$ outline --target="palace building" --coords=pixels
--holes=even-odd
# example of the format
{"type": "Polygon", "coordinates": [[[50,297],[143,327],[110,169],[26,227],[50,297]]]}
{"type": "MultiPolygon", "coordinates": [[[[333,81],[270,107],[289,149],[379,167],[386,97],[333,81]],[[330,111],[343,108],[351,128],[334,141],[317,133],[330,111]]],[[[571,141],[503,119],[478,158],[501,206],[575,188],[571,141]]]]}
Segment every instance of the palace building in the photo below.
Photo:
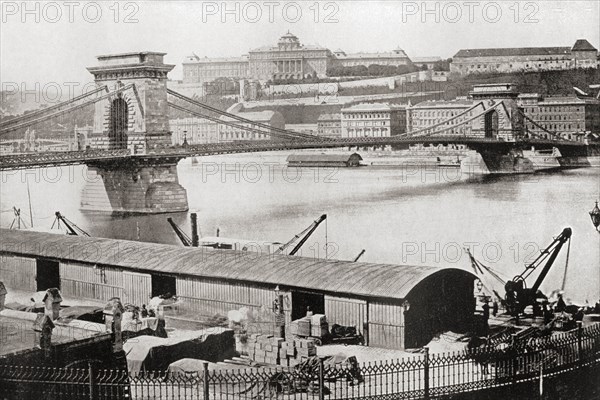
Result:
{"type": "Polygon", "coordinates": [[[325,77],[328,64],[331,57],[331,52],[326,48],[314,45],[302,45],[296,36],[288,32],[280,38],[276,46],[268,46],[255,49],[249,52],[249,73],[252,78],[264,81],[272,79],[300,79],[310,77],[325,77]]]}
{"type": "Polygon", "coordinates": [[[274,46],[266,46],[250,50],[248,54],[240,57],[224,58],[202,58],[194,54],[187,56],[183,63],[183,84],[197,84],[201,85],[219,78],[244,79],[253,79],[263,82],[274,80],[314,78],[326,78],[327,69],[333,66],[356,66],[361,65],[368,66],[373,64],[398,66],[411,64],[411,60],[402,49],[398,48],[390,52],[346,54],[343,50],[337,50],[333,52],[326,48],[318,45],[308,45],[302,44],[297,36],[287,31],[274,46]]]}
{"type": "Polygon", "coordinates": [[[511,48],[462,49],[455,54],[450,65],[451,72],[458,73],[463,75],[475,73],[530,71],[553,70],[565,70],[579,68],[598,68],[598,50],[585,39],[578,39],[572,47],[545,47],[511,48]]]}
{"type": "Polygon", "coordinates": [[[363,66],[367,66],[375,64],[377,65],[392,66],[399,66],[411,64],[411,61],[404,51],[399,47],[391,52],[375,53],[365,53],[363,52],[351,54],[346,54],[343,50],[339,49],[334,52],[334,59],[332,64],[344,67],[363,66]]]}
{"type": "Polygon", "coordinates": [[[248,69],[248,60],[247,56],[226,58],[201,58],[194,54],[185,58],[183,65],[183,84],[202,84],[213,81],[218,78],[230,78],[241,79],[249,76],[248,69]]]}

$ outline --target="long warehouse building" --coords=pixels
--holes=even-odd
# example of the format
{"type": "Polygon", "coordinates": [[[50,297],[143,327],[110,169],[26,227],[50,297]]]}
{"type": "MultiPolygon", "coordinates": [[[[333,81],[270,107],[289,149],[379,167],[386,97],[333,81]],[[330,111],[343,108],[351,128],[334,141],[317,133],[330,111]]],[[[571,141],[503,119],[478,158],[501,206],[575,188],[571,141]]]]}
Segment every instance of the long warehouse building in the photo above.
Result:
{"type": "Polygon", "coordinates": [[[325,314],[330,324],[354,326],[367,337],[370,346],[398,349],[418,347],[427,343],[438,333],[450,330],[459,331],[471,325],[475,309],[473,292],[475,275],[463,269],[365,263],[280,255],[262,255],[256,252],[179,246],[111,239],[61,235],[29,231],[0,229],[0,279],[7,287],[34,292],[56,287],[66,296],[106,301],[119,296],[125,304],[146,305],[151,297],[168,292],[177,296],[182,308],[189,313],[208,316],[227,315],[228,311],[247,307],[261,317],[262,324],[257,324],[259,332],[273,331],[277,319],[273,309],[276,287],[283,293],[286,323],[305,316],[308,307],[315,313],[325,314]]]}

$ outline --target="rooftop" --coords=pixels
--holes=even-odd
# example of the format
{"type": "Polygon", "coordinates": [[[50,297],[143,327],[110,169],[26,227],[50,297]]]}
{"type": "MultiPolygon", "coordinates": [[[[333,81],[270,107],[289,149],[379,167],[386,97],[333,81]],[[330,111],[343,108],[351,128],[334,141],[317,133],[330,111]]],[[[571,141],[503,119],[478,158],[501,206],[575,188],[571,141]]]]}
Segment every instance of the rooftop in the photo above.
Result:
{"type": "Polygon", "coordinates": [[[578,39],[575,43],[571,51],[596,51],[598,50],[585,39],[578,39]]]}
{"type": "Polygon", "coordinates": [[[442,61],[442,58],[438,56],[433,56],[429,57],[414,57],[410,59],[414,62],[412,63],[429,63],[442,61]]]}
{"type": "MultiPolygon", "coordinates": [[[[0,356],[19,351],[28,350],[39,347],[40,337],[40,332],[34,330],[34,324],[38,317],[37,313],[28,312],[5,309],[0,312],[0,356]]],[[[74,328],[68,325],[54,321],[56,324],[52,332],[52,344],[58,344],[74,342],[96,337],[100,338],[103,337],[103,333],[93,329],[92,325],[97,325],[92,323],[79,322],[74,328]],[[86,324],[90,325],[90,329],[86,329],[86,324]]]]}
{"type": "Polygon", "coordinates": [[[543,100],[538,103],[542,105],[545,104],[559,104],[557,103],[564,104],[584,104],[588,103],[593,104],[600,104],[600,100],[595,99],[591,98],[584,99],[574,96],[550,96],[548,97],[544,97],[543,100]]]}
{"type": "Polygon", "coordinates": [[[429,100],[418,103],[411,107],[411,109],[439,107],[442,108],[468,108],[474,105],[474,101],[467,99],[455,99],[453,100],[429,100]]]}
{"type": "Polygon", "coordinates": [[[183,64],[200,64],[223,63],[232,63],[236,62],[239,63],[248,63],[248,56],[234,57],[226,57],[210,58],[205,56],[204,58],[198,57],[187,57],[183,64]]]}
{"type": "Polygon", "coordinates": [[[444,273],[474,276],[468,271],[456,268],[444,268],[428,266],[395,265],[319,259],[284,255],[273,255],[231,250],[218,250],[201,247],[197,248],[151,243],[81,236],[57,235],[29,231],[0,229],[0,237],[4,238],[0,246],[0,254],[47,258],[93,265],[113,266],[132,270],[211,278],[273,286],[292,287],[325,292],[372,298],[404,299],[418,283],[435,274],[444,273]]]}
{"type": "MultiPolygon", "coordinates": [[[[270,121],[275,115],[280,113],[277,111],[266,110],[262,111],[247,111],[235,112],[236,116],[257,122],[266,121],[270,121]]],[[[233,118],[225,116],[221,116],[220,119],[224,121],[228,121],[239,122],[239,121],[233,118]]]]}
{"type": "Polygon", "coordinates": [[[318,121],[328,121],[335,120],[339,121],[341,118],[341,114],[339,113],[323,113],[325,114],[321,114],[318,118],[318,121]]]}
{"type": "Polygon", "coordinates": [[[404,51],[400,49],[398,49],[392,52],[381,52],[373,53],[363,52],[353,53],[347,54],[343,53],[337,56],[338,59],[351,59],[374,58],[409,58],[404,51]]]}
{"type": "Polygon", "coordinates": [[[379,111],[388,112],[394,110],[403,110],[407,107],[398,105],[393,105],[386,103],[362,103],[343,108],[341,111],[344,112],[363,112],[365,111],[370,112],[379,111]]]}
{"type": "Polygon", "coordinates": [[[453,58],[470,57],[484,57],[507,56],[522,56],[537,55],[546,56],[569,55],[571,51],[571,47],[526,47],[522,48],[495,48],[473,49],[460,49],[453,58]]]}
{"type": "MultiPolygon", "coordinates": [[[[297,49],[289,50],[290,51],[297,51],[322,50],[328,50],[327,48],[316,45],[304,45],[300,44],[297,49]]],[[[279,47],[277,46],[263,46],[250,50],[250,53],[257,52],[258,52],[281,51],[279,47]]]]}

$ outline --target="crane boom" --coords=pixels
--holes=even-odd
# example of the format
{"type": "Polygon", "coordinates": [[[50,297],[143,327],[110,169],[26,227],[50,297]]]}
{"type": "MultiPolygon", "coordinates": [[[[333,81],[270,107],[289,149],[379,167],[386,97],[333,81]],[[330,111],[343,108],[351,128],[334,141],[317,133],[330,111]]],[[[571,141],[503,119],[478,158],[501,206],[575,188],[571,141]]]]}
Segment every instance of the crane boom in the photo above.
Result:
{"type": "Polygon", "coordinates": [[[565,243],[570,240],[572,233],[571,228],[565,228],[558,237],[556,237],[550,245],[540,253],[534,261],[525,267],[525,269],[522,273],[506,283],[505,287],[506,291],[506,300],[512,314],[519,314],[529,305],[534,306],[534,311],[537,305],[536,302],[536,297],[545,297],[541,295],[538,296],[538,292],[544,280],[565,243]],[[545,263],[539,275],[533,285],[529,288],[526,287],[526,280],[545,260],[545,263]]]}
{"type": "Polygon", "coordinates": [[[319,225],[322,222],[328,217],[324,214],[318,219],[312,222],[313,223],[286,243],[280,246],[275,252],[276,255],[282,252],[287,248],[292,245],[295,241],[303,235],[305,235],[294,249],[290,253],[290,255],[294,255],[301,247],[319,225]]]}
{"type": "Polygon", "coordinates": [[[168,223],[170,224],[175,233],[178,237],[184,246],[189,247],[193,246],[192,245],[192,241],[186,233],[174,222],[172,218],[168,217],[170,218],[167,218],[168,223]]]}
{"type": "Polygon", "coordinates": [[[300,249],[304,244],[306,241],[312,234],[323,221],[327,218],[326,214],[323,214],[319,219],[313,222],[313,223],[306,234],[299,242],[290,253],[289,255],[295,255],[300,249]]]}
{"type": "Polygon", "coordinates": [[[353,262],[357,262],[362,256],[366,251],[365,249],[362,249],[360,253],[357,255],[353,261],[353,262]]]}
{"type": "MultiPolygon", "coordinates": [[[[55,213],[56,218],[54,223],[58,222],[58,227],[60,227],[60,222],[63,222],[68,231],[68,235],[81,236],[86,236],[91,237],[88,233],[79,227],[74,223],[68,219],[57,210],[55,213]]],[[[51,229],[55,226],[53,222],[51,229]]]]}
{"type": "Polygon", "coordinates": [[[542,283],[554,262],[558,255],[562,247],[570,238],[572,234],[571,228],[565,228],[561,234],[540,254],[536,260],[540,260],[540,264],[544,259],[543,255],[551,252],[550,256],[547,261],[541,272],[531,289],[537,291],[540,287],[542,283]]]}

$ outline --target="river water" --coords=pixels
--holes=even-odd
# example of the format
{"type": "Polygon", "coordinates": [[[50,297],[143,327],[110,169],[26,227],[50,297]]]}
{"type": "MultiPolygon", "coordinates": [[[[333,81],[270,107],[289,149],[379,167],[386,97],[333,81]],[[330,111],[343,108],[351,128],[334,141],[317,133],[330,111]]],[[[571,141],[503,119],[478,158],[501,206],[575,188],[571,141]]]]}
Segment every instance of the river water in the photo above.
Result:
{"type": "MultiPolygon", "coordinates": [[[[201,236],[214,236],[218,227],[222,237],[268,241],[286,242],[325,212],[328,217],[303,247],[303,256],[351,260],[365,248],[361,261],[398,264],[451,266],[470,269],[470,261],[462,248],[469,247],[476,258],[506,279],[522,272],[525,263],[530,262],[567,226],[573,229],[565,287],[566,297],[578,302],[598,300],[600,291],[600,234],[594,230],[588,213],[600,195],[600,169],[584,169],[529,175],[468,179],[456,169],[367,167],[330,169],[324,168],[285,168],[287,152],[206,157],[194,166],[189,159],[181,161],[178,168],[180,183],[187,189],[190,211],[197,212],[201,236]]],[[[84,166],[3,172],[0,191],[0,225],[7,228],[13,221],[12,206],[20,207],[26,224],[30,224],[27,185],[29,181],[35,228],[49,229],[54,220],[54,212],[58,210],[93,236],[179,244],[164,215],[150,216],[114,216],[79,211],[80,195],[86,182],[84,166]]],[[[546,292],[562,287],[567,249],[563,249],[541,288],[546,292]]],[[[189,233],[189,214],[180,212],[171,217],[189,233]]],[[[497,283],[496,289],[503,293],[502,285],[497,283]]]]}

